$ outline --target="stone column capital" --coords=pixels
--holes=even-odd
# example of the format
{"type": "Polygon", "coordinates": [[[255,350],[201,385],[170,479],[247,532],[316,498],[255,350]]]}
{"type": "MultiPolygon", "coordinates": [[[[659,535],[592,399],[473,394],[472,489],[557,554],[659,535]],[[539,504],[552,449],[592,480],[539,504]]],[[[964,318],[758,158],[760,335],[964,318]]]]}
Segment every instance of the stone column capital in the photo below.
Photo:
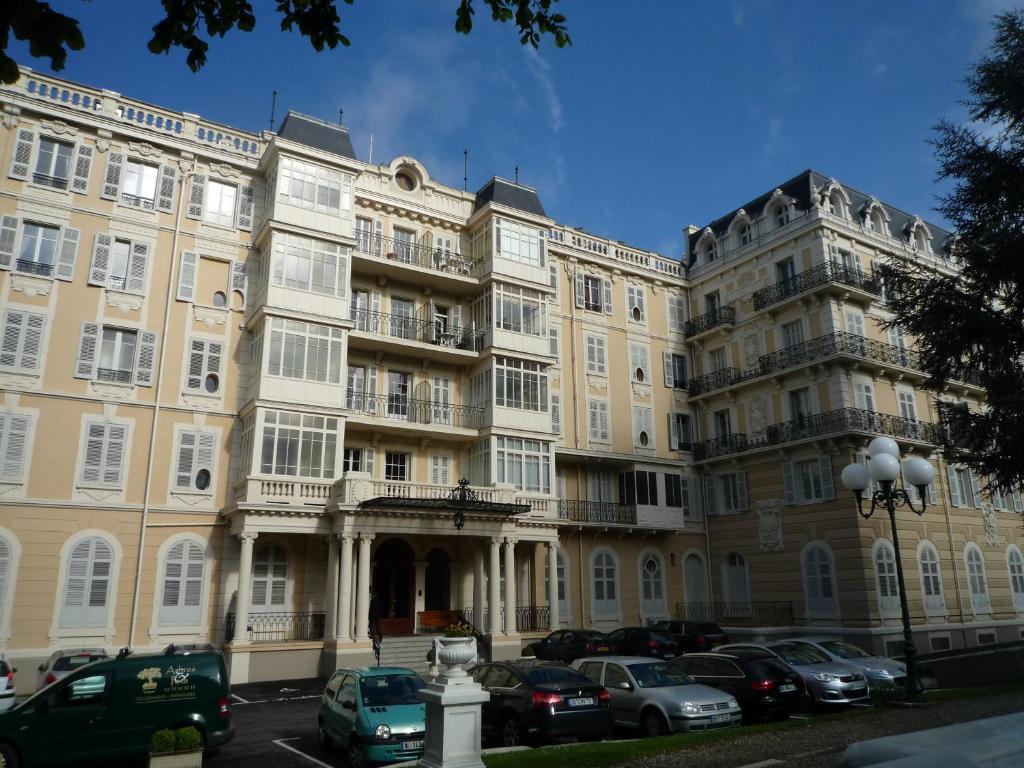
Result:
{"type": "Polygon", "coordinates": [[[506,546],[513,547],[518,543],[518,538],[510,536],[506,536],[504,539],[506,546]]]}
{"type": "Polygon", "coordinates": [[[359,538],[361,542],[365,542],[368,544],[374,540],[376,534],[370,533],[360,533],[359,538]]]}
{"type": "Polygon", "coordinates": [[[239,539],[243,542],[251,542],[255,541],[258,537],[258,532],[252,531],[243,531],[238,534],[239,539]]]}
{"type": "Polygon", "coordinates": [[[552,550],[557,553],[559,546],[559,542],[555,541],[549,541],[545,542],[546,546],[549,550],[552,550]]]}

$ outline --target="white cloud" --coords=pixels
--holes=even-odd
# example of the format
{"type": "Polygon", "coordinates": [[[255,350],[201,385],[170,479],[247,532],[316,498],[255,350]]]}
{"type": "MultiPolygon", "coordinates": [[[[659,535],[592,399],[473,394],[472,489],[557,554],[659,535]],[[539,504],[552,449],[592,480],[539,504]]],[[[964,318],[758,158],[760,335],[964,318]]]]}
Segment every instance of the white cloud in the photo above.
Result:
{"type": "Polygon", "coordinates": [[[730,9],[732,21],[733,25],[738,28],[744,25],[746,17],[746,13],[744,8],[739,2],[733,2],[730,9]]]}
{"type": "Polygon", "coordinates": [[[762,145],[762,157],[766,164],[774,159],[779,147],[782,136],[782,132],[783,124],[782,120],[776,117],[772,117],[768,119],[765,139],[762,145]]]}
{"type": "Polygon", "coordinates": [[[564,126],[562,105],[555,83],[550,71],[550,64],[543,58],[539,52],[531,47],[525,46],[525,50],[529,68],[539,86],[548,110],[551,130],[556,133],[564,126]]]}

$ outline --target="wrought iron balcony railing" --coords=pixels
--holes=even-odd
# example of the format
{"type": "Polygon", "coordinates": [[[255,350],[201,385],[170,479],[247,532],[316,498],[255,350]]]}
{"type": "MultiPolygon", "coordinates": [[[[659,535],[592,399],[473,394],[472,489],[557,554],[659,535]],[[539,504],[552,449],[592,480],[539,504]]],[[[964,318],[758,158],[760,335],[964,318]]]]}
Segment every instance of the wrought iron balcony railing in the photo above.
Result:
{"type": "Polygon", "coordinates": [[[940,425],[859,408],[842,408],[771,425],[766,428],[763,437],[751,438],[742,433],[734,433],[698,443],[694,447],[694,458],[699,461],[778,445],[804,439],[815,438],[853,432],[862,432],[936,444],[940,442],[940,425]]]}
{"type": "Polygon", "coordinates": [[[515,609],[516,627],[516,631],[523,632],[548,631],[550,628],[550,608],[547,606],[520,606],[515,609]]]}
{"type": "Polygon", "coordinates": [[[465,277],[477,277],[483,272],[483,262],[440,248],[423,245],[374,234],[364,231],[357,231],[356,236],[357,242],[356,249],[357,253],[421,267],[435,271],[465,277]]]}
{"type": "MultiPolygon", "coordinates": [[[[246,633],[249,640],[256,641],[311,641],[324,639],[325,612],[311,612],[261,612],[249,613],[246,625],[246,633]]],[[[225,632],[227,640],[233,638],[236,619],[235,612],[229,612],[226,617],[225,632]]]]}
{"type": "Polygon", "coordinates": [[[786,601],[764,602],[741,602],[727,601],[723,603],[677,603],[677,614],[680,620],[690,622],[723,624],[733,626],[769,627],[774,626],[793,626],[793,603],[786,601]]]}
{"type": "Polygon", "coordinates": [[[559,503],[559,519],[573,522],[604,525],[637,525],[637,510],[635,505],[626,505],[610,502],[561,499],[559,503]]]}
{"type": "Polygon", "coordinates": [[[859,269],[827,261],[801,273],[777,282],[773,285],[757,291],[753,294],[754,308],[759,310],[831,282],[837,283],[862,290],[875,295],[879,295],[877,282],[859,269]]]}
{"type": "Polygon", "coordinates": [[[53,265],[49,263],[32,261],[33,260],[18,259],[16,262],[16,269],[20,272],[38,275],[48,277],[52,275],[53,271],[53,265]]]}
{"type": "Polygon", "coordinates": [[[723,306],[707,312],[685,323],[684,334],[688,337],[699,335],[716,327],[735,324],[735,308],[727,306],[723,306]]]}
{"type": "Polygon", "coordinates": [[[57,189],[66,190],[68,187],[68,178],[57,177],[39,173],[33,173],[33,183],[57,189]]]}
{"type": "Polygon", "coordinates": [[[354,330],[410,341],[415,341],[453,349],[466,350],[480,352],[484,346],[485,332],[471,328],[456,326],[440,320],[422,320],[409,317],[353,308],[351,318],[355,325],[354,330]]]}
{"type": "Polygon", "coordinates": [[[96,371],[96,379],[100,381],[119,383],[131,383],[133,375],[133,370],[113,369],[99,367],[96,371]]]}
{"type": "Polygon", "coordinates": [[[154,200],[152,199],[126,193],[122,193],[121,203],[126,205],[144,210],[154,210],[154,200]]]}
{"type": "Polygon", "coordinates": [[[480,407],[450,404],[425,400],[414,399],[404,395],[372,395],[349,389],[346,395],[346,407],[354,413],[372,416],[390,421],[461,428],[478,429],[484,425],[485,409],[480,407]]]}

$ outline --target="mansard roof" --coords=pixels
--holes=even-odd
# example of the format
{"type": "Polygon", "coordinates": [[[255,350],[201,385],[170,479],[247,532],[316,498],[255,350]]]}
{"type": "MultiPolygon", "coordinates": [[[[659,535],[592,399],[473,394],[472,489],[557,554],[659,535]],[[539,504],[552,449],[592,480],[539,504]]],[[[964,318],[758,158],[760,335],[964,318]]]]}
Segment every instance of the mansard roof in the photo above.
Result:
{"type": "Polygon", "coordinates": [[[547,216],[537,193],[535,189],[506,180],[499,177],[492,177],[476,194],[474,213],[483,207],[488,203],[492,203],[546,218],[547,216]]]}
{"type": "Polygon", "coordinates": [[[281,138],[330,153],[357,160],[348,130],[340,125],[333,125],[324,121],[289,110],[277,133],[281,138]]]}

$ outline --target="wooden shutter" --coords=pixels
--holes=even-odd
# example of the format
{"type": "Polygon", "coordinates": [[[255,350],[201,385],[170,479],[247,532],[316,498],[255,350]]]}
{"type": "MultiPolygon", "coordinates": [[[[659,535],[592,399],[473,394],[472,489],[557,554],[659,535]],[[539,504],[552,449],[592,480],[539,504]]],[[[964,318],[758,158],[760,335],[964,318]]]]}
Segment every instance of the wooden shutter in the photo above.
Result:
{"type": "Polygon", "coordinates": [[[365,396],[368,412],[372,415],[377,413],[377,402],[376,398],[377,392],[377,382],[378,370],[376,366],[369,366],[367,370],[366,389],[365,396]]]}
{"type": "Polygon", "coordinates": [[[835,492],[833,475],[831,457],[827,456],[819,456],[818,461],[818,469],[822,488],[823,500],[833,500],[835,497],[835,492]]]}
{"type": "Polygon", "coordinates": [[[552,356],[559,356],[559,349],[558,328],[553,325],[549,329],[549,351],[552,356]]]}
{"type": "Polygon", "coordinates": [[[71,183],[71,191],[75,193],[84,194],[88,192],[88,185],[93,155],[93,148],[80,142],[76,147],[73,177],[71,183]]]}
{"type": "Polygon", "coordinates": [[[135,370],[135,384],[143,386],[153,386],[157,333],[149,331],[141,331],[138,335],[137,359],[135,370]]]}
{"type": "Polygon", "coordinates": [[[239,187],[238,194],[238,202],[236,219],[238,228],[247,231],[251,231],[253,226],[254,212],[254,187],[250,185],[244,185],[239,187]]]}
{"type": "MultiPolygon", "coordinates": [[[[17,366],[22,369],[33,371],[38,369],[41,355],[44,330],[46,322],[46,316],[39,313],[24,313],[25,321],[23,334],[20,346],[20,359],[17,366]]],[[[3,344],[6,346],[6,332],[3,344]]]]}
{"type": "Polygon", "coordinates": [[[205,362],[208,342],[193,338],[190,342],[189,356],[186,377],[186,389],[201,391],[203,388],[203,382],[205,375],[205,362]]]}
{"type": "Polygon", "coordinates": [[[600,440],[610,440],[609,420],[608,401],[598,401],[599,425],[600,440]]]}
{"type": "Polygon", "coordinates": [[[0,414],[0,444],[4,450],[0,458],[0,476],[9,481],[22,481],[24,472],[26,455],[31,420],[29,416],[20,414],[0,414]]]}
{"type": "Polygon", "coordinates": [[[591,399],[588,403],[588,425],[589,437],[592,439],[599,439],[599,421],[598,402],[591,399]]]}
{"type": "Polygon", "coordinates": [[[670,439],[669,444],[669,450],[678,450],[680,438],[676,416],[675,412],[668,412],[669,430],[670,439]]]}
{"type": "Polygon", "coordinates": [[[959,507],[964,506],[964,501],[959,486],[957,475],[955,468],[952,464],[947,464],[947,478],[950,494],[950,503],[954,506],[959,507]]]}
{"type": "Polygon", "coordinates": [[[715,477],[711,475],[707,475],[704,482],[705,500],[705,514],[709,516],[718,514],[715,483],[715,477]]]}
{"type": "Polygon", "coordinates": [[[101,190],[100,197],[104,199],[113,200],[117,200],[120,194],[125,158],[124,153],[111,151],[108,154],[103,184],[101,190]]]}
{"type": "Polygon", "coordinates": [[[16,179],[27,180],[29,176],[30,165],[35,141],[35,132],[24,129],[18,129],[17,136],[9,176],[16,179]]]}
{"type": "Polygon", "coordinates": [[[363,449],[363,471],[367,472],[370,476],[372,478],[374,474],[375,450],[373,447],[367,447],[363,449]]]}
{"type": "Polygon", "coordinates": [[[971,502],[971,506],[978,509],[982,509],[982,502],[980,484],[977,476],[974,470],[969,470],[968,474],[970,485],[970,489],[972,497],[971,502]]]}
{"type": "Polygon", "coordinates": [[[142,295],[145,291],[150,250],[150,246],[146,243],[133,241],[131,245],[126,284],[126,291],[142,295]]]}
{"type": "Polygon", "coordinates": [[[674,386],[673,363],[673,357],[671,352],[663,352],[663,369],[664,385],[670,388],[674,386]]]}
{"type": "Polygon", "coordinates": [[[5,215],[0,217],[0,269],[11,269],[13,265],[17,246],[19,226],[19,218],[5,215]]]}
{"type": "Polygon", "coordinates": [[[74,375],[75,378],[90,379],[95,378],[95,373],[99,349],[101,326],[95,323],[83,322],[81,325],[79,346],[74,375]]]}
{"type": "Polygon", "coordinates": [[[127,445],[127,427],[122,424],[111,424],[106,425],[106,447],[103,465],[103,482],[108,485],[121,487],[123,481],[123,460],[127,445]]]}
{"type": "Polygon", "coordinates": [[[4,322],[2,336],[0,340],[0,365],[14,367],[19,365],[24,325],[24,313],[13,310],[7,310],[4,314],[4,322]]]}
{"type": "Polygon", "coordinates": [[[179,269],[177,299],[182,301],[193,302],[197,279],[198,265],[198,254],[192,251],[182,251],[179,269]]]}
{"type": "Polygon", "coordinates": [[[87,584],[91,562],[93,539],[86,539],[76,545],[69,556],[60,623],[62,627],[79,627],[84,626],[84,618],[87,584]]]}
{"type": "Polygon", "coordinates": [[[247,293],[248,281],[248,262],[236,261],[232,263],[231,280],[231,290],[239,292],[242,298],[242,307],[244,310],[247,293]]]}
{"type": "Polygon", "coordinates": [[[80,230],[68,227],[62,227],[57,256],[55,275],[56,279],[64,281],[73,281],[74,269],[80,237],[80,230]]]}
{"type": "Polygon", "coordinates": [[[196,432],[185,430],[178,432],[178,441],[175,476],[175,488],[183,490],[191,490],[193,486],[194,467],[196,454],[196,432]]]}
{"type": "Polygon", "coordinates": [[[106,233],[96,233],[88,281],[90,285],[106,286],[108,277],[114,240],[112,236],[106,233]]]}
{"type": "Polygon", "coordinates": [[[552,426],[554,434],[561,434],[561,397],[559,393],[552,392],[551,397],[551,410],[552,426]]]}
{"type": "Polygon", "coordinates": [[[207,176],[200,174],[192,176],[189,193],[189,201],[186,216],[192,219],[201,219],[203,216],[207,176]]]}
{"type": "Polygon", "coordinates": [[[174,208],[174,193],[177,176],[177,170],[173,164],[162,164],[159,169],[158,177],[156,206],[158,211],[165,212],[173,212],[174,208]]]}
{"type": "Polygon", "coordinates": [[[102,628],[107,626],[109,595],[113,556],[111,546],[97,536],[78,542],[69,558],[60,623],[61,627],[79,627],[102,628]]]}
{"type": "Polygon", "coordinates": [[[602,280],[603,296],[603,307],[604,313],[609,315],[613,313],[612,285],[610,280],[602,280]]]}
{"type": "Polygon", "coordinates": [[[784,503],[788,505],[792,505],[797,503],[795,483],[795,477],[794,466],[792,462],[783,462],[784,503]]]}
{"type": "Polygon", "coordinates": [[[12,554],[10,545],[5,538],[0,537],[0,606],[6,606],[8,597],[8,586],[10,582],[10,574],[12,559],[12,554]]]}
{"type": "Polygon", "coordinates": [[[200,609],[205,562],[205,555],[201,545],[192,541],[181,541],[173,546],[167,555],[164,570],[163,593],[159,614],[159,624],[167,626],[192,626],[200,623],[200,609]]]}
{"type": "Polygon", "coordinates": [[[583,308],[585,305],[585,276],[583,272],[577,271],[574,277],[574,283],[575,305],[578,308],[583,308]]]}

